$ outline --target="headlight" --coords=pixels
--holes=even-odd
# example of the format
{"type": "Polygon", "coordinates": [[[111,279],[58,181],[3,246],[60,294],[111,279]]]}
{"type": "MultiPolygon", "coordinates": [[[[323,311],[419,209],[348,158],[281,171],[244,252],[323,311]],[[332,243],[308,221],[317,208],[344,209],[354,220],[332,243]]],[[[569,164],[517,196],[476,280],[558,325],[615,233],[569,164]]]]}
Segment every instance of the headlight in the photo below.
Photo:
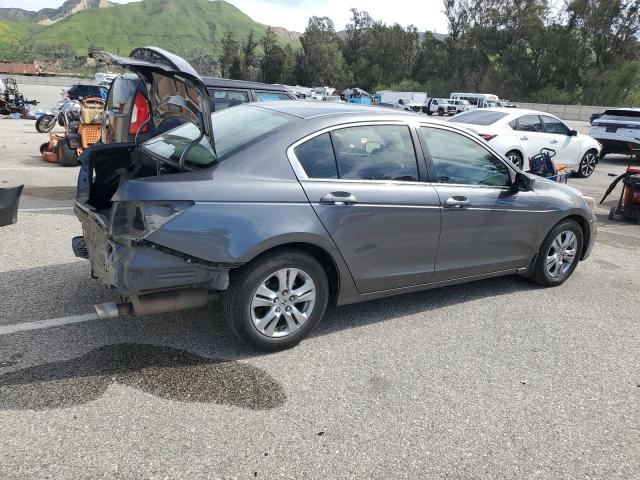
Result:
{"type": "Polygon", "coordinates": [[[589,196],[582,195],[582,198],[587,206],[591,209],[594,210],[595,208],[595,201],[593,197],[589,196]]]}
{"type": "Polygon", "coordinates": [[[111,223],[111,232],[113,237],[142,238],[172,220],[194,204],[190,201],[156,202],[130,201],[132,202],[120,202],[114,203],[112,210],[111,223]]]}

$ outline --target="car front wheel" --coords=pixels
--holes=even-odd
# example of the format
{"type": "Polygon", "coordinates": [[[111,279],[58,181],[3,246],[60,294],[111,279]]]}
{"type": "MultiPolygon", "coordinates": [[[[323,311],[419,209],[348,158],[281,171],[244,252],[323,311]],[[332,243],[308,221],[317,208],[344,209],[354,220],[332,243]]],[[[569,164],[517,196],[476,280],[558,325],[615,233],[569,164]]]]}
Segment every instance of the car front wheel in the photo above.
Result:
{"type": "Polygon", "coordinates": [[[594,151],[587,151],[581,160],[576,173],[579,178],[587,178],[591,176],[595,169],[598,161],[598,154],[594,151]]]}
{"type": "Polygon", "coordinates": [[[323,268],[317,260],[305,252],[297,250],[281,250],[259,258],[241,268],[231,276],[229,289],[223,294],[223,309],[226,320],[232,331],[247,344],[257,349],[267,351],[276,351],[289,348],[297,344],[311,332],[323,317],[326,309],[329,290],[327,276],[323,268]]]}
{"type": "Polygon", "coordinates": [[[532,274],[532,279],[541,285],[547,287],[560,285],[570,277],[576,267],[582,252],[583,244],[583,233],[581,228],[575,221],[568,219],[561,222],[551,230],[540,248],[532,274]]]}

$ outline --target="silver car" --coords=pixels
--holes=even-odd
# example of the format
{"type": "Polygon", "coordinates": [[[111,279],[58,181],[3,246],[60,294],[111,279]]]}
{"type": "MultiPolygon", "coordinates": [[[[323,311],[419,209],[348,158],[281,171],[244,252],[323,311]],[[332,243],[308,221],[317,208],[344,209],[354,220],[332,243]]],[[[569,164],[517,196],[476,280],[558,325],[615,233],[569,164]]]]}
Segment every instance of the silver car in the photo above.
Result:
{"type": "Polygon", "coordinates": [[[209,115],[207,92],[195,72],[163,59],[161,52],[132,60],[130,69],[146,81],[151,104],[185,118],[185,124],[159,134],[141,144],[104,144],[85,151],[79,179],[76,209],[84,235],[73,240],[75,254],[89,259],[93,276],[120,295],[120,302],[96,306],[100,316],[145,315],[205,305],[210,299],[220,298],[229,327],[250,346],[270,351],[291,347],[305,338],[322,319],[329,305],[342,305],[502,275],[523,275],[544,286],[560,286],[572,273],[580,260],[587,259],[596,238],[596,220],[592,210],[593,200],[575,189],[523,173],[478,137],[455,125],[381,108],[320,102],[280,102],[241,105],[209,115]]]}

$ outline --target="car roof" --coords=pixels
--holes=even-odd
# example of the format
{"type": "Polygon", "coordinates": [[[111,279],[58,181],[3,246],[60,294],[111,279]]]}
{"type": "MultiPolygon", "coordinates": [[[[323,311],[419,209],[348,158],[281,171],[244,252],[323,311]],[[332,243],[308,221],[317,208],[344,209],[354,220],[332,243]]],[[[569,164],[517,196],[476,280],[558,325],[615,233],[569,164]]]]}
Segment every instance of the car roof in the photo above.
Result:
{"type": "Polygon", "coordinates": [[[249,89],[268,90],[282,92],[288,92],[287,88],[281,85],[277,85],[265,83],[242,80],[237,80],[209,77],[204,77],[203,80],[204,84],[208,87],[219,87],[230,88],[249,89]]]}
{"type": "Polygon", "coordinates": [[[338,103],[297,100],[293,101],[264,102],[252,105],[294,116],[304,120],[310,120],[316,118],[334,116],[370,116],[379,119],[399,118],[405,120],[407,116],[415,116],[416,114],[412,112],[408,112],[381,107],[346,103],[342,104],[338,103]]]}
{"type": "Polygon", "coordinates": [[[515,109],[506,109],[503,107],[489,107],[491,108],[486,108],[471,110],[472,111],[488,111],[505,113],[512,117],[519,117],[525,115],[546,115],[554,117],[558,117],[552,113],[540,111],[528,109],[519,108],[515,109]]]}

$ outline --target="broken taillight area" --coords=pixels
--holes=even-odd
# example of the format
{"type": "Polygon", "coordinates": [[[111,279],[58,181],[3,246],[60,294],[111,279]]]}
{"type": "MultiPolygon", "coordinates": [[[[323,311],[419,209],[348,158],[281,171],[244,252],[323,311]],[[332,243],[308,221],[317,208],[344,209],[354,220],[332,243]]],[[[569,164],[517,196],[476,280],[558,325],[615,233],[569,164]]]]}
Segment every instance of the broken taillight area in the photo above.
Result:
{"type": "Polygon", "coordinates": [[[113,203],[111,218],[111,236],[115,239],[119,238],[134,239],[140,239],[172,220],[195,204],[189,201],[163,202],[123,201],[113,203]]]}
{"type": "Polygon", "coordinates": [[[494,134],[481,134],[483,133],[479,134],[485,141],[489,141],[496,137],[498,135],[494,134]]]}
{"type": "Polygon", "coordinates": [[[144,95],[140,92],[137,92],[132,109],[129,133],[131,135],[135,135],[147,133],[149,130],[149,125],[148,121],[150,118],[150,111],[148,102],[144,95]]]}

